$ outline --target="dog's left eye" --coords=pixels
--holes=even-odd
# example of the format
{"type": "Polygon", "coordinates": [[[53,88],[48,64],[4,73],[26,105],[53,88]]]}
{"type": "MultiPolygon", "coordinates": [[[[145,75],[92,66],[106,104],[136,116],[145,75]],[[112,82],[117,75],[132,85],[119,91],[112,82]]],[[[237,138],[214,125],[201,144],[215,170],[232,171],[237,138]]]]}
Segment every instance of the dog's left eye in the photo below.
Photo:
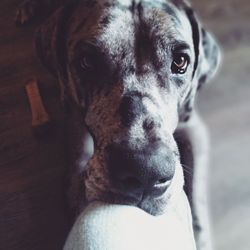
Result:
{"type": "Polygon", "coordinates": [[[189,65],[189,59],[188,55],[187,55],[183,53],[179,53],[174,55],[173,60],[171,67],[172,73],[177,74],[184,74],[186,72],[189,65]]]}

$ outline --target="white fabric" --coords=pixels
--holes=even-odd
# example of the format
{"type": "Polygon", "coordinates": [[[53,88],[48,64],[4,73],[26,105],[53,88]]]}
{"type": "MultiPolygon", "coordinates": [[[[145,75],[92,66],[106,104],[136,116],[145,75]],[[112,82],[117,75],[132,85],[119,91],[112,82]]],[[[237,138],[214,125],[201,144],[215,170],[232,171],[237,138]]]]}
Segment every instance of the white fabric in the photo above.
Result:
{"type": "Polygon", "coordinates": [[[83,213],[79,216],[68,237],[63,250],[196,250],[193,234],[191,214],[188,202],[183,191],[177,200],[176,198],[174,204],[170,204],[165,214],[160,216],[152,216],[140,209],[135,207],[120,205],[114,205],[99,203],[94,203],[88,206],[83,213]]]}

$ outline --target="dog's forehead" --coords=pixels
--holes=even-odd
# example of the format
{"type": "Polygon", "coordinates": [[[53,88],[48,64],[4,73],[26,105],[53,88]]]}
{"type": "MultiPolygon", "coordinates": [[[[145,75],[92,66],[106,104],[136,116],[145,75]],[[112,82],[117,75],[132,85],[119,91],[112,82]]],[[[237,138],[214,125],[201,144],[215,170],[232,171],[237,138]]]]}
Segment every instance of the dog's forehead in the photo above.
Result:
{"type": "MultiPolygon", "coordinates": [[[[192,33],[191,26],[184,12],[168,1],[150,1],[146,0],[142,1],[123,0],[113,1],[93,1],[91,6],[88,5],[83,1],[75,11],[72,16],[69,28],[70,46],[73,48],[78,41],[85,41],[93,43],[98,43],[102,45],[103,49],[112,50],[118,53],[126,47],[133,47],[137,33],[140,33],[146,26],[148,34],[151,38],[159,41],[160,40],[168,44],[177,40],[184,41],[191,45],[192,41],[192,33]]],[[[157,41],[154,42],[156,45],[157,41]]]]}

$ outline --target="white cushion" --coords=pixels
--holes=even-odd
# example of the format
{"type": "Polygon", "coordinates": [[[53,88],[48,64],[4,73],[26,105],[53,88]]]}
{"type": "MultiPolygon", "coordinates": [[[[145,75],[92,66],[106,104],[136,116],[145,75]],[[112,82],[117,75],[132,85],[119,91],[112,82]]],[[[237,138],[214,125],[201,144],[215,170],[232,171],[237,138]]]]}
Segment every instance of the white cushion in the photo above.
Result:
{"type": "Polygon", "coordinates": [[[75,223],[65,243],[64,250],[196,250],[195,246],[192,227],[192,221],[190,209],[184,190],[175,201],[169,204],[165,214],[158,216],[152,216],[140,209],[135,207],[122,205],[115,205],[100,203],[91,203],[78,218],[75,223]]]}

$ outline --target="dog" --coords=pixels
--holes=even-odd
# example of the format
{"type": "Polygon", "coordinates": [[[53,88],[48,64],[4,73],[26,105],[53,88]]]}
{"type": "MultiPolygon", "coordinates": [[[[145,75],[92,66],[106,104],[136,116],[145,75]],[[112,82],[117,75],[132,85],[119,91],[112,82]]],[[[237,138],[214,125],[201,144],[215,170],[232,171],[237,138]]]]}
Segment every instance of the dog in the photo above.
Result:
{"type": "Polygon", "coordinates": [[[72,159],[72,188],[74,195],[75,206],[82,207],[94,200],[136,206],[153,215],[163,214],[169,199],[182,189],[185,178],[185,189],[191,205],[194,221],[194,228],[198,249],[211,249],[208,236],[205,183],[206,163],[201,159],[206,158],[206,149],[201,157],[199,153],[206,144],[206,135],[203,125],[194,109],[195,98],[197,91],[214,76],[220,61],[220,50],[214,38],[203,27],[188,2],[184,0],[158,0],[154,1],[144,0],[107,0],[51,1],[26,0],[17,12],[17,23],[23,24],[36,17],[38,9],[53,14],[37,31],[35,37],[36,50],[41,61],[58,80],[61,88],[62,97],[69,114],[70,148],[72,159]],[[89,153],[83,150],[86,145],[90,145],[89,153]]]}

